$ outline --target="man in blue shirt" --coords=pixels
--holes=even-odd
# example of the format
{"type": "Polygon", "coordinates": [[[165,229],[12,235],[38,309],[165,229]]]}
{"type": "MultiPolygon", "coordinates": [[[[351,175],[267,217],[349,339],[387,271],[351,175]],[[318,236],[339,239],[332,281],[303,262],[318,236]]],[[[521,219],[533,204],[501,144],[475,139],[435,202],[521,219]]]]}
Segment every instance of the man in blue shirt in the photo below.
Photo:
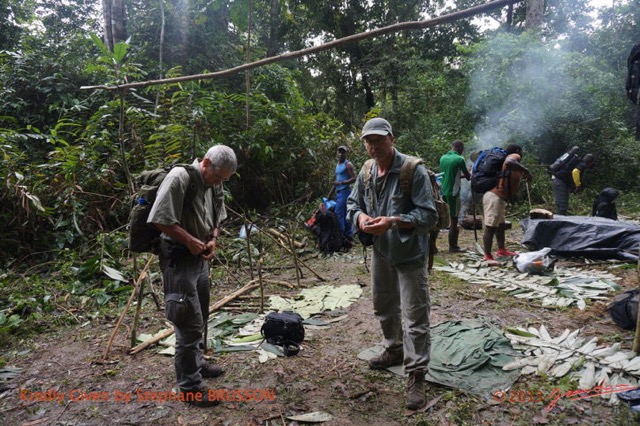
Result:
{"type": "Polygon", "coordinates": [[[338,163],[335,169],[335,180],[333,183],[336,201],[335,212],[338,218],[342,235],[349,240],[352,238],[352,231],[351,224],[346,220],[347,208],[347,200],[351,190],[350,184],[356,181],[356,176],[354,167],[350,161],[348,161],[346,157],[348,150],[346,146],[342,145],[337,148],[338,163]]]}

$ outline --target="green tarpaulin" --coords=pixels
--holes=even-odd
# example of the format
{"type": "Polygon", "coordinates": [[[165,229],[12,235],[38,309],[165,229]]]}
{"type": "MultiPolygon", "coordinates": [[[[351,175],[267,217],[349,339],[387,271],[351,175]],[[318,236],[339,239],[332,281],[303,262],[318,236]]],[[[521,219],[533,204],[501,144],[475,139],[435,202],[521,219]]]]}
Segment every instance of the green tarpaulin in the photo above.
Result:
{"type": "MultiPolygon", "coordinates": [[[[510,388],[519,376],[519,370],[503,371],[501,367],[522,355],[512,348],[509,341],[498,328],[489,323],[478,320],[463,320],[442,323],[431,328],[431,358],[427,380],[439,384],[460,389],[489,398],[493,392],[510,388]]],[[[361,352],[358,356],[362,359],[368,359],[380,352],[381,348],[370,348],[361,352]]],[[[392,367],[391,371],[397,374],[402,374],[402,367],[392,367]]]]}

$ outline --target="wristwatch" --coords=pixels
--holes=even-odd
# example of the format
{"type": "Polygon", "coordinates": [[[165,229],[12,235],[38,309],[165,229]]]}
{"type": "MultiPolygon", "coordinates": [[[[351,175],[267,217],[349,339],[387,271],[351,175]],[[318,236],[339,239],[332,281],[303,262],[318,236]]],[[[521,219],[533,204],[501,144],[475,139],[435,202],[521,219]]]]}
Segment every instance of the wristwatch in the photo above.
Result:
{"type": "Polygon", "coordinates": [[[396,217],[392,217],[392,220],[391,229],[396,230],[398,229],[397,219],[396,217]]]}

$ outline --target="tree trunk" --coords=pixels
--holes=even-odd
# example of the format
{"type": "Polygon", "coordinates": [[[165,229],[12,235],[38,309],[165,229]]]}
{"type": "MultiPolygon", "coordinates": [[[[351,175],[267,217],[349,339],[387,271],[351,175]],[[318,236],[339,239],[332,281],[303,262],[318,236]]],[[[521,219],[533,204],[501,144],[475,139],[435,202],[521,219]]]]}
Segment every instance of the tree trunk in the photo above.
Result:
{"type": "Polygon", "coordinates": [[[538,28],[542,25],[544,13],[544,0],[527,0],[526,15],[526,29],[533,29],[538,28]]]}
{"type": "Polygon", "coordinates": [[[270,2],[269,37],[267,47],[267,56],[273,56],[277,55],[279,50],[280,44],[280,39],[279,35],[280,31],[280,5],[278,0],[271,0],[270,2]]]}
{"type": "Polygon", "coordinates": [[[110,51],[113,51],[114,47],[117,43],[126,39],[125,9],[124,0],[102,0],[105,36],[105,44],[110,51]]]}

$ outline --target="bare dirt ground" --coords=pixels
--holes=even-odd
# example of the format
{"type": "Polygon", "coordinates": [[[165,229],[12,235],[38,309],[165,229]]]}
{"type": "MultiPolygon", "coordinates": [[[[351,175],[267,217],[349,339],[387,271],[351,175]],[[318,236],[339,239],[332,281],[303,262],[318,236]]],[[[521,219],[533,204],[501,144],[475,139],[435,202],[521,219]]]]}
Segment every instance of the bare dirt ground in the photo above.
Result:
{"type": "MultiPolygon", "coordinates": [[[[549,414],[543,411],[546,402],[507,403],[487,400],[460,390],[429,384],[426,397],[432,406],[424,412],[407,413],[404,408],[404,380],[390,373],[369,370],[365,362],[358,359],[357,353],[381,341],[381,333],[371,307],[369,278],[362,262],[361,249],[358,245],[351,252],[326,259],[316,258],[304,260],[332,285],[359,284],[363,286],[363,296],[346,310],[347,318],[331,324],[330,328],[309,330],[300,355],[260,363],[255,352],[225,353],[214,358],[227,370],[223,377],[206,381],[211,389],[274,391],[274,400],[224,402],[215,408],[198,408],[178,401],[158,402],[142,397],[150,392],[169,392],[174,385],[173,360],[151,348],[133,356],[128,355],[128,329],[120,330],[108,361],[102,357],[116,318],[96,318],[88,325],[63,330],[31,340],[16,342],[5,355],[8,365],[24,369],[0,394],[0,425],[296,425],[287,416],[319,411],[329,413],[333,418],[326,425],[438,425],[621,424],[621,407],[612,407],[597,399],[587,399],[577,402],[562,400],[549,414]],[[60,400],[31,400],[37,391],[40,397],[60,400]]],[[[431,325],[450,320],[480,318],[491,321],[499,327],[545,325],[554,336],[566,329],[582,329],[582,336],[597,336],[607,345],[620,340],[627,349],[632,345],[633,333],[616,328],[601,303],[589,303],[584,312],[575,308],[549,309],[507,296],[499,291],[476,287],[436,271],[430,278],[432,308],[431,325]]],[[[145,307],[140,331],[153,334],[163,327],[163,313],[149,302],[145,307]]],[[[519,378],[513,389],[542,390],[547,396],[557,385],[545,378],[519,378]]],[[[213,302],[241,287],[236,283],[228,282],[214,287],[213,302]]],[[[622,273],[621,287],[628,288],[638,285],[635,269],[622,273]]],[[[440,233],[438,259],[449,260],[459,255],[444,253],[446,233],[440,233]]],[[[473,248],[473,231],[462,231],[461,246],[473,248]]],[[[299,291],[278,287],[267,287],[267,293],[296,295],[299,291]]],[[[508,233],[508,247],[518,248],[518,230],[508,233]]],[[[317,285],[321,282],[305,271],[304,288],[317,285]]],[[[284,269],[277,279],[295,282],[293,271],[284,269]]]]}

